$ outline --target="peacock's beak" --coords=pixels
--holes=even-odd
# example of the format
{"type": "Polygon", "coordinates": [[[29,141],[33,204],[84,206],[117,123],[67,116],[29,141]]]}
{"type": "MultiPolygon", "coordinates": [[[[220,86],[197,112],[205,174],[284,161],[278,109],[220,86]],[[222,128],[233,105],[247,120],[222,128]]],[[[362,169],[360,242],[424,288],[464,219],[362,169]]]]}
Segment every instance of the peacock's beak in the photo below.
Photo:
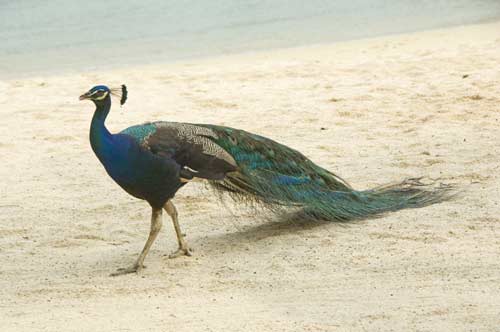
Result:
{"type": "Polygon", "coordinates": [[[80,96],[79,99],[80,100],[85,100],[90,98],[90,92],[86,92],[86,93],[80,96]]]}

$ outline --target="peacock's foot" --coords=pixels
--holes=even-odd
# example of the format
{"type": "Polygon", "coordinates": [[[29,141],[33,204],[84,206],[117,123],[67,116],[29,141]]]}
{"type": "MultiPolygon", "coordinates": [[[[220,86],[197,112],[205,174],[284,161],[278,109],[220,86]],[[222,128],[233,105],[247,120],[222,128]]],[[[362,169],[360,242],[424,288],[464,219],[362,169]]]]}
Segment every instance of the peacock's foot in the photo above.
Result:
{"type": "Polygon", "coordinates": [[[182,256],[192,256],[191,249],[187,247],[184,248],[180,247],[179,249],[168,256],[170,260],[171,259],[176,258],[182,256]]]}
{"type": "Polygon", "coordinates": [[[145,266],[141,264],[134,264],[133,266],[126,268],[120,268],[115,272],[110,274],[110,276],[116,276],[133,273],[137,273],[144,268],[145,268],[145,266]]]}

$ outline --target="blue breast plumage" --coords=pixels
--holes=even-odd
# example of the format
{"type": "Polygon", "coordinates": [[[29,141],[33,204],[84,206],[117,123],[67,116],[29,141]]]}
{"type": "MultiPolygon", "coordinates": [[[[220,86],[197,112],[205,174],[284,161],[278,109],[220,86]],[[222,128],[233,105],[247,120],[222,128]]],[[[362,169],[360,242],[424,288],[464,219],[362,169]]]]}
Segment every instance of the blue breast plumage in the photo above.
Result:
{"type": "Polygon", "coordinates": [[[180,166],[173,160],[153,153],[142,145],[132,136],[125,134],[111,134],[104,125],[103,120],[106,107],[101,110],[97,110],[92,121],[90,135],[91,146],[99,159],[112,179],[126,191],[135,197],[146,200],[154,207],[161,208],[167,200],[173,197],[177,191],[183,184],[179,178],[180,166]]]}

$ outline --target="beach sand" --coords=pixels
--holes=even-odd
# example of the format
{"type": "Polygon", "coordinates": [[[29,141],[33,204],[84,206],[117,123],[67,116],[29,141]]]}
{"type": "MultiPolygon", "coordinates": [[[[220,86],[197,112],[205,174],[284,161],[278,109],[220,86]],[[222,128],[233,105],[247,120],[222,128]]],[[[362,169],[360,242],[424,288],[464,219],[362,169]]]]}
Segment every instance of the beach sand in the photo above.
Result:
{"type": "Polygon", "coordinates": [[[0,319],[2,331],[453,331],[499,331],[500,327],[500,84],[500,22],[339,43],[131,68],[5,81],[0,81],[0,154],[2,158],[0,169],[0,319]],[[309,223],[272,216],[226,201],[223,205],[199,184],[191,184],[180,191],[175,199],[184,231],[195,255],[171,260],[165,256],[177,247],[170,219],[164,216],[164,226],[146,261],[147,268],[138,275],[108,277],[115,269],[132,264],[144,244],[149,230],[150,209],[146,203],[132,198],[111,181],[89,147],[88,130],[94,107],[90,102],[79,102],[77,97],[95,84],[117,85],[127,83],[130,99],[121,109],[115,104],[107,123],[113,132],[144,121],[162,120],[217,124],[240,128],[267,136],[297,149],[322,166],[340,175],[356,188],[363,189],[409,177],[425,177],[459,185],[464,191],[456,200],[416,210],[407,210],[351,224],[309,223]]]}

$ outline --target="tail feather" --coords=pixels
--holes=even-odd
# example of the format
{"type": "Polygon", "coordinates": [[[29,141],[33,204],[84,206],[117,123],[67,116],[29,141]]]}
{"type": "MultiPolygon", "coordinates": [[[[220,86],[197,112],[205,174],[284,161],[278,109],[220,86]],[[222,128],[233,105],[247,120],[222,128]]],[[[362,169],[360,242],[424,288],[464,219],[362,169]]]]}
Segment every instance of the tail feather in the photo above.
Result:
{"type": "Polygon", "coordinates": [[[272,210],[280,210],[283,206],[300,207],[307,216],[314,219],[338,221],[348,221],[380,216],[385,213],[412,208],[418,208],[442,202],[453,198],[456,194],[455,188],[450,185],[425,184],[419,179],[408,179],[402,182],[390,184],[363,191],[352,190],[348,191],[333,191],[326,188],[315,186],[290,185],[289,182],[277,183],[262,183],[257,187],[255,181],[252,185],[245,183],[243,187],[241,179],[228,177],[225,182],[214,184],[214,188],[230,193],[233,197],[247,202],[251,201],[261,203],[272,210]]]}
{"type": "Polygon", "coordinates": [[[316,219],[339,220],[350,220],[376,216],[387,212],[410,208],[416,208],[444,201],[453,197],[453,186],[424,185],[419,179],[409,179],[400,183],[391,184],[364,191],[356,191],[344,180],[335,174],[315,164],[298,151],[264,137],[232,128],[204,125],[217,134],[211,140],[231,155],[237,165],[237,170],[227,174],[223,180],[211,182],[213,188],[222,192],[226,192],[240,201],[251,203],[257,202],[273,210],[281,211],[283,207],[300,207],[308,215],[316,219]]]}
{"type": "Polygon", "coordinates": [[[418,179],[408,179],[400,183],[391,184],[364,191],[338,192],[328,192],[315,199],[310,199],[304,200],[304,212],[315,218],[344,221],[379,216],[387,212],[391,212],[411,208],[418,208],[442,202],[451,199],[456,193],[452,185],[444,185],[424,184],[418,179]]]}

